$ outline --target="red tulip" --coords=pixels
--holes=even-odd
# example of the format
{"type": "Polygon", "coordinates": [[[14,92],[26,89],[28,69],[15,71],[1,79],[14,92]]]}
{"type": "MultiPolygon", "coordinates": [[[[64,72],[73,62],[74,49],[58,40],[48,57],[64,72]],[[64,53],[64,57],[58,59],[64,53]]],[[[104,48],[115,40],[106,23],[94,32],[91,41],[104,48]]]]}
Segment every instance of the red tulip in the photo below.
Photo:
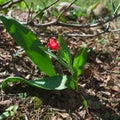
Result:
{"type": "Polygon", "coordinates": [[[48,43],[47,46],[53,50],[55,50],[55,51],[59,49],[59,46],[55,39],[51,38],[50,38],[48,43]]]}

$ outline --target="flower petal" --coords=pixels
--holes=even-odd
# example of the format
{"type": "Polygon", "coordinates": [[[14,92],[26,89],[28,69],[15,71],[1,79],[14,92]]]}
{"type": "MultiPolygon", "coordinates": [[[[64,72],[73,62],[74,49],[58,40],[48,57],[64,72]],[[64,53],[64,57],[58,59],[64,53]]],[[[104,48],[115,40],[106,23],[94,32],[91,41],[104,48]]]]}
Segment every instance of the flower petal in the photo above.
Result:
{"type": "Polygon", "coordinates": [[[47,46],[53,50],[55,50],[55,51],[59,49],[59,45],[56,41],[55,39],[51,38],[50,38],[48,43],[47,46]]]}

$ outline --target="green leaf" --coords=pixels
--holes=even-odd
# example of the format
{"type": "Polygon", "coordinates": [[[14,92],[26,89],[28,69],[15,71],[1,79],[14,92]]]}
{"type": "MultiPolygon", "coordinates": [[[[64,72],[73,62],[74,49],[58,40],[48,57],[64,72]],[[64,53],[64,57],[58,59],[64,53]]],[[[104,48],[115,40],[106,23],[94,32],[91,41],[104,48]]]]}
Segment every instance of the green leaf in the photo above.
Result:
{"type": "Polygon", "coordinates": [[[60,48],[58,52],[60,56],[60,58],[64,60],[69,66],[70,70],[73,71],[72,68],[72,57],[69,49],[63,38],[60,36],[58,38],[59,45],[60,43],[60,48]]]}
{"type": "Polygon", "coordinates": [[[81,74],[86,63],[87,57],[87,50],[86,46],[82,46],[81,48],[77,53],[74,59],[73,63],[74,71],[77,72],[77,76],[79,76],[81,74]]]}
{"type": "Polygon", "coordinates": [[[17,111],[18,107],[18,105],[13,105],[15,106],[10,106],[10,107],[5,110],[7,111],[13,111],[13,112],[17,111]]]}
{"type": "Polygon", "coordinates": [[[55,59],[56,60],[60,63],[65,67],[69,69],[69,67],[67,63],[65,62],[60,58],[50,51],[44,49],[44,52],[55,59]]]}
{"type": "Polygon", "coordinates": [[[3,120],[10,116],[9,112],[5,112],[0,115],[0,120],[3,120]]]}
{"type": "Polygon", "coordinates": [[[85,108],[88,108],[88,103],[86,99],[83,99],[83,104],[85,108]]]}
{"type": "Polygon", "coordinates": [[[3,120],[9,117],[10,116],[14,116],[14,115],[18,108],[18,105],[13,105],[15,106],[11,106],[4,110],[6,111],[4,112],[0,115],[0,120],[3,120]]]}
{"type": "Polygon", "coordinates": [[[2,16],[0,16],[0,18],[2,21],[5,27],[9,33],[11,35],[18,45],[20,45],[25,50],[27,54],[34,63],[35,64],[36,64],[38,68],[47,74],[47,75],[52,76],[56,75],[56,73],[52,64],[51,60],[47,54],[45,54],[43,50],[38,47],[40,46],[44,47],[43,46],[39,40],[32,31],[23,25],[22,25],[15,20],[14,19],[2,16]]]}
{"type": "Polygon", "coordinates": [[[69,84],[69,80],[67,76],[65,75],[61,76],[63,75],[59,76],[55,76],[42,78],[35,80],[26,80],[22,78],[18,77],[9,77],[5,79],[2,83],[2,89],[4,92],[5,88],[9,82],[19,82],[24,83],[31,86],[38,88],[40,88],[48,90],[62,90],[67,88],[69,84]]]}

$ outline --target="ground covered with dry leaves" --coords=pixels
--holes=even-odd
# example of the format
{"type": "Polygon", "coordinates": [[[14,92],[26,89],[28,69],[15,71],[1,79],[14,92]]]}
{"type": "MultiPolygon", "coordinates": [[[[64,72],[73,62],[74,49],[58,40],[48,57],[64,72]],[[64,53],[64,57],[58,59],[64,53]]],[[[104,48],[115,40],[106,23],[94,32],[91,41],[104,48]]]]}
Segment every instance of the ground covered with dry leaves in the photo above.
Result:
{"type": "MultiPolygon", "coordinates": [[[[76,53],[77,49],[81,44],[86,43],[90,50],[87,61],[86,66],[83,73],[79,78],[79,83],[78,90],[74,91],[68,89],[61,91],[47,91],[30,87],[20,83],[10,84],[12,85],[7,87],[5,93],[0,89],[0,114],[4,113],[6,108],[14,105],[18,105],[18,108],[13,117],[8,117],[7,120],[119,120],[120,118],[120,41],[120,36],[119,32],[109,32],[99,36],[91,37],[63,37],[69,46],[73,55],[76,53]],[[87,100],[88,106],[83,106],[83,96],[87,100]]],[[[38,70],[27,56],[23,50],[19,47],[9,35],[3,27],[0,31],[0,85],[4,79],[9,76],[18,76],[23,77],[27,79],[34,79],[45,75],[42,72],[38,70]]],[[[70,32],[73,33],[82,33],[84,30],[88,33],[92,33],[96,30],[90,29],[92,30],[84,29],[85,30],[79,29],[74,29],[61,27],[57,27],[53,26],[54,27],[49,27],[45,29],[31,28],[38,36],[45,46],[47,43],[49,36],[54,37],[54,33],[60,33],[64,31],[64,33],[70,32]],[[43,31],[43,35],[39,34],[43,31]]],[[[54,63],[55,67],[58,72],[66,72],[66,70],[57,63],[54,63]]]]}

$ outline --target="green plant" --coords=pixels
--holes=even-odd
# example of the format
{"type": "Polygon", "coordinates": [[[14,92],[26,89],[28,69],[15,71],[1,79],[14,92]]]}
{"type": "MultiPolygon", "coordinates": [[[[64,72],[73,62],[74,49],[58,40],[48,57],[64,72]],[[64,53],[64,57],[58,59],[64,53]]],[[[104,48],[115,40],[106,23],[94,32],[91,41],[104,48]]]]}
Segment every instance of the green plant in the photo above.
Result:
{"type": "MultiPolygon", "coordinates": [[[[4,16],[0,16],[0,18],[2,21],[5,27],[9,33],[13,38],[16,42],[16,43],[22,47],[33,62],[37,67],[47,75],[49,76],[47,77],[40,78],[36,80],[26,80],[22,78],[18,77],[9,77],[5,79],[2,83],[2,90],[4,90],[6,86],[9,82],[18,82],[18,81],[26,84],[29,85],[40,88],[48,90],[62,90],[67,88],[70,87],[73,89],[76,89],[78,85],[78,78],[80,74],[81,76],[87,57],[87,50],[86,45],[80,47],[77,53],[73,59],[69,49],[63,38],[60,36],[58,36],[58,43],[53,39],[51,37],[53,47],[57,47],[59,48],[55,48],[57,54],[55,54],[49,49],[43,46],[39,39],[33,34],[33,32],[23,25],[22,25],[12,18],[9,18],[4,16]],[[65,75],[63,72],[63,75],[59,75],[55,70],[51,60],[51,57],[58,61],[61,64],[66,68],[67,68],[70,73],[70,75],[65,75]]],[[[51,49],[51,43],[48,43],[48,45],[51,49]]]]}
{"type": "Polygon", "coordinates": [[[98,44],[99,43],[102,45],[106,45],[110,42],[108,40],[103,38],[103,39],[98,40],[98,44]]]}
{"type": "Polygon", "coordinates": [[[25,92],[23,93],[19,93],[18,96],[21,100],[25,99],[27,97],[27,93],[25,92]]]}
{"type": "Polygon", "coordinates": [[[15,106],[11,106],[4,111],[6,112],[3,112],[0,116],[0,120],[2,120],[12,116],[14,116],[15,112],[17,111],[18,107],[17,105],[13,105],[15,106]]]}

